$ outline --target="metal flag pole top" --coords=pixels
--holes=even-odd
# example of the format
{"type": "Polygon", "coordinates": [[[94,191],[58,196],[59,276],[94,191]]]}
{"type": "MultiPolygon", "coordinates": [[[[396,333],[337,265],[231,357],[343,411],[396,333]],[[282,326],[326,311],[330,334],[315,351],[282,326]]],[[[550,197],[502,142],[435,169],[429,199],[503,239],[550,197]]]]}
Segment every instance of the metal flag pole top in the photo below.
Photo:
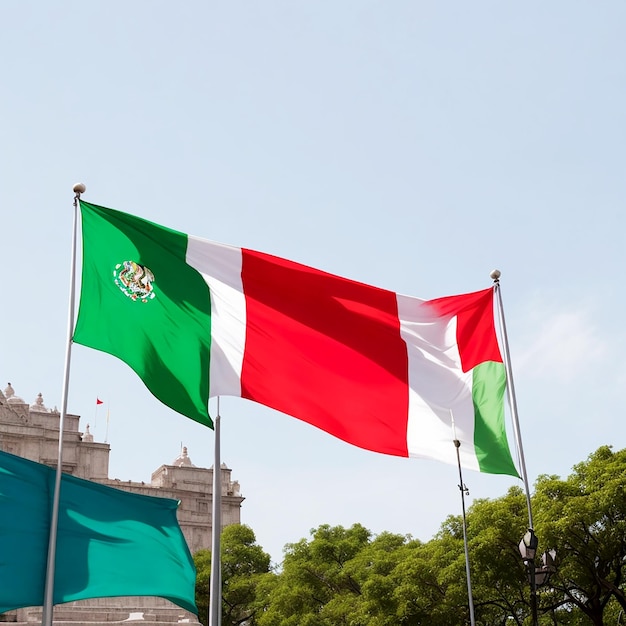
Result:
{"type": "Polygon", "coordinates": [[[507,383],[507,389],[513,422],[516,444],[519,456],[523,482],[525,489],[527,504],[529,525],[529,529],[534,529],[529,484],[527,474],[520,427],[518,415],[515,391],[506,325],[499,280],[501,275],[499,270],[495,269],[489,274],[494,282],[494,289],[497,296],[500,326],[503,343],[503,355],[506,373],[507,383]]]}
{"type": "Polygon", "coordinates": [[[75,195],[73,204],[74,208],[71,261],[69,302],[67,337],[61,407],[59,424],[58,453],[50,523],[50,527],[42,620],[42,626],[52,626],[54,585],[56,551],[62,466],[64,422],[66,417],[72,340],[74,325],[75,291],[77,236],[78,204],[81,194],[85,192],[86,188],[84,184],[78,182],[73,188],[75,195]]]}
{"type": "Polygon", "coordinates": [[[217,412],[214,422],[214,432],[215,440],[213,474],[212,513],[212,540],[210,586],[209,601],[209,626],[221,626],[221,472],[220,449],[220,405],[218,396],[217,401],[217,412]]]}

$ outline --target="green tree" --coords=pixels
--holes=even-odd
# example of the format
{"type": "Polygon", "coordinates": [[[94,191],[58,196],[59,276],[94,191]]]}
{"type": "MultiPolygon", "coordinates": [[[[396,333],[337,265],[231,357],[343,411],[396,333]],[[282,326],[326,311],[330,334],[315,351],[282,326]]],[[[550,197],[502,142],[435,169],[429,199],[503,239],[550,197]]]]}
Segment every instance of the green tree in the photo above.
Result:
{"type": "Polygon", "coordinates": [[[193,557],[194,562],[196,569],[196,580],[195,595],[196,605],[198,609],[198,613],[199,621],[206,626],[208,622],[209,593],[210,589],[211,553],[209,550],[199,550],[193,557]]]}
{"type": "Polygon", "coordinates": [[[376,626],[396,626],[398,622],[398,599],[396,595],[397,580],[393,574],[397,567],[406,558],[410,537],[384,532],[377,536],[361,549],[345,566],[345,570],[358,584],[360,592],[356,599],[352,615],[354,623],[376,626]]]}
{"type": "Polygon", "coordinates": [[[410,542],[402,552],[402,557],[391,574],[395,587],[393,596],[397,603],[396,612],[398,624],[416,625],[427,624],[434,626],[463,623],[458,613],[452,608],[456,603],[449,595],[451,580],[455,582],[457,575],[457,562],[462,550],[456,537],[446,531],[442,531],[430,541],[423,544],[417,541],[410,542]]]}
{"type": "MultiPolygon", "coordinates": [[[[540,625],[600,626],[617,623],[620,611],[626,612],[624,581],[626,557],[626,451],[613,453],[609,447],[601,447],[584,462],[575,466],[572,474],[564,480],[554,476],[541,476],[537,481],[532,501],[535,531],[540,541],[538,555],[553,547],[557,550],[558,568],[548,585],[538,589],[538,611],[540,625]]],[[[495,500],[477,500],[468,511],[468,531],[473,594],[477,624],[489,625],[530,624],[528,574],[522,564],[517,545],[526,529],[527,519],[525,500],[521,489],[513,488],[504,496],[495,500]]],[[[454,586],[451,582],[446,589],[446,605],[454,596],[454,586]]],[[[456,534],[450,518],[447,531],[460,537],[460,529],[456,534]]],[[[458,599],[463,596],[457,586],[458,599]]]]}
{"type": "MultiPolygon", "coordinates": [[[[256,624],[256,615],[259,605],[257,601],[257,587],[264,576],[273,576],[270,570],[270,556],[257,544],[254,532],[247,525],[228,525],[223,529],[221,539],[222,610],[222,623],[226,626],[234,626],[245,623],[251,626],[256,624]]],[[[194,557],[197,571],[196,600],[199,611],[200,621],[206,625],[208,612],[210,580],[211,554],[209,550],[200,550],[194,557]]]]}
{"type": "Polygon", "coordinates": [[[626,562],[626,450],[615,452],[605,445],[589,456],[587,460],[575,466],[572,474],[565,481],[553,476],[541,476],[537,482],[534,502],[540,538],[549,546],[556,548],[559,560],[558,570],[550,585],[563,596],[561,610],[571,613],[578,609],[587,619],[581,623],[605,626],[605,615],[619,616],[619,610],[626,612],[626,597],[624,587],[624,578],[626,562]]]}
{"type": "Polygon", "coordinates": [[[357,621],[359,598],[362,593],[361,584],[350,562],[369,544],[371,533],[358,523],[348,529],[324,525],[313,531],[311,542],[304,539],[286,546],[282,572],[269,595],[266,610],[259,616],[259,625],[264,626],[337,626],[341,625],[352,626],[362,623],[357,621]]]}
{"type": "Polygon", "coordinates": [[[468,529],[473,598],[477,623],[485,624],[510,624],[523,625],[529,618],[530,613],[529,598],[529,584],[526,571],[518,549],[519,542],[527,528],[528,518],[526,499],[521,487],[513,487],[503,496],[494,500],[481,499],[475,501],[468,511],[468,529]]]}
{"type": "MultiPolygon", "coordinates": [[[[424,543],[405,536],[383,533],[376,536],[358,523],[348,528],[323,525],[311,531],[311,537],[286,546],[282,572],[274,573],[269,570],[269,557],[256,545],[253,532],[245,527],[227,527],[223,542],[224,624],[271,626],[442,626],[470,624],[462,520],[460,516],[447,517],[436,536],[424,543]]],[[[626,561],[626,450],[615,452],[604,446],[575,468],[567,479],[544,475],[537,480],[533,502],[535,531],[540,541],[538,553],[555,547],[558,557],[558,570],[548,584],[538,590],[538,613],[540,626],[601,626],[626,623],[626,598],[624,580],[626,561]]],[[[529,577],[517,547],[528,526],[526,499],[520,487],[513,487],[502,497],[492,500],[476,500],[466,513],[473,598],[477,626],[528,626],[531,622],[529,577]]],[[[208,573],[210,554],[196,554],[198,573],[198,606],[208,599],[208,573]]]]}

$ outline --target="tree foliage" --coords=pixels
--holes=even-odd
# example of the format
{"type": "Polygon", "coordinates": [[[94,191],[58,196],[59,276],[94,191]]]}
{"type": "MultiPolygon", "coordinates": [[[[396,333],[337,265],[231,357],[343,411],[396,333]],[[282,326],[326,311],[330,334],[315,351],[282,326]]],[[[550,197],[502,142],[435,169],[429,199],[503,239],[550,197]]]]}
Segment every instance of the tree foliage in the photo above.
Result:
{"type": "Polygon", "coordinates": [[[258,620],[261,626],[275,624],[299,626],[321,626],[327,624],[348,624],[345,618],[355,610],[357,598],[362,594],[361,585],[354,575],[354,568],[349,565],[369,542],[371,533],[361,525],[356,524],[349,529],[324,525],[313,532],[313,538],[309,543],[305,540],[286,546],[283,570],[269,596],[266,609],[258,620]]]}
{"type": "Polygon", "coordinates": [[[624,587],[626,548],[626,449],[614,453],[607,445],[600,448],[584,462],[575,466],[572,474],[565,481],[553,476],[541,476],[537,482],[534,503],[542,538],[547,545],[556,547],[559,558],[558,572],[551,582],[553,588],[561,593],[561,609],[570,612],[580,611],[595,626],[603,626],[605,612],[616,613],[617,607],[626,613],[626,597],[624,587]]]}
{"type": "MultiPolygon", "coordinates": [[[[263,576],[271,576],[270,565],[270,556],[257,544],[255,535],[251,528],[245,525],[229,525],[223,529],[221,539],[222,614],[222,625],[234,626],[244,624],[251,626],[255,623],[257,588],[263,576]]],[[[211,565],[211,553],[207,550],[201,550],[193,557],[197,571],[196,598],[200,621],[206,625],[208,613],[211,565]]]]}
{"type": "MultiPolygon", "coordinates": [[[[470,625],[470,619],[462,518],[450,515],[433,538],[425,543],[400,534],[382,533],[376,536],[359,524],[348,527],[323,525],[311,531],[311,537],[286,546],[281,572],[270,572],[269,556],[256,544],[253,531],[246,527],[227,527],[224,531],[222,565],[224,592],[224,624],[244,624],[248,626],[429,626],[470,625]]],[[[625,566],[626,562],[626,451],[615,452],[604,446],[575,467],[568,479],[545,475],[538,479],[532,503],[535,531],[540,540],[538,554],[553,547],[558,553],[558,570],[547,585],[537,590],[538,617],[540,626],[601,626],[626,622],[625,566]]],[[[512,487],[502,498],[475,501],[466,514],[473,600],[476,626],[528,626],[531,622],[529,574],[519,554],[518,545],[528,526],[527,497],[519,487],[512,487]]],[[[210,554],[197,553],[198,603],[206,606],[210,554]]]]}

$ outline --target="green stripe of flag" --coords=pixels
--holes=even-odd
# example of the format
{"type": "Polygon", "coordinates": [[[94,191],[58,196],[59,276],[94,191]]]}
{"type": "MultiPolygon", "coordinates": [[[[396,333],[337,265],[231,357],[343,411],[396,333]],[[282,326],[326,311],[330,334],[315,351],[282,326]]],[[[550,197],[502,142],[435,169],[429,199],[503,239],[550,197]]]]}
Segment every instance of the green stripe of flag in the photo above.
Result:
{"type": "Polygon", "coordinates": [[[475,415],[474,441],[476,454],[481,472],[519,476],[510,454],[506,433],[504,414],[504,394],[506,387],[506,375],[503,363],[489,361],[476,366],[473,370],[473,384],[472,393],[475,415]]]}
{"type": "Polygon", "coordinates": [[[77,343],[112,354],[130,366],[159,400],[180,413],[209,426],[213,425],[208,415],[211,306],[208,286],[199,273],[184,262],[188,243],[186,235],[127,214],[80,201],[83,231],[83,268],[79,314],[73,339],[77,343]]]}

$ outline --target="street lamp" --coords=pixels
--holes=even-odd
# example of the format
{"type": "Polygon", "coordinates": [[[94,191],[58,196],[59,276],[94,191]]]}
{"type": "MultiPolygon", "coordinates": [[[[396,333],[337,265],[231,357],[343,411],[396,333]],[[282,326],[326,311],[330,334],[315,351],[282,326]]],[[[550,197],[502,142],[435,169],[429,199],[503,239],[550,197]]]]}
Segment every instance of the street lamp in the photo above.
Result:
{"type": "Polygon", "coordinates": [[[556,550],[552,549],[542,554],[542,566],[535,569],[535,579],[537,587],[548,583],[549,579],[556,571],[556,550]]]}
{"type": "Polygon", "coordinates": [[[524,562],[528,569],[528,574],[531,590],[531,609],[533,626],[538,626],[537,599],[537,588],[547,583],[552,574],[556,573],[556,551],[553,549],[543,553],[541,559],[543,564],[539,567],[536,567],[535,562],[536,553],[538,545],[538,539],[533,530],[529,529],[525,534],[519,544],[519,551],[524,562]]]}

